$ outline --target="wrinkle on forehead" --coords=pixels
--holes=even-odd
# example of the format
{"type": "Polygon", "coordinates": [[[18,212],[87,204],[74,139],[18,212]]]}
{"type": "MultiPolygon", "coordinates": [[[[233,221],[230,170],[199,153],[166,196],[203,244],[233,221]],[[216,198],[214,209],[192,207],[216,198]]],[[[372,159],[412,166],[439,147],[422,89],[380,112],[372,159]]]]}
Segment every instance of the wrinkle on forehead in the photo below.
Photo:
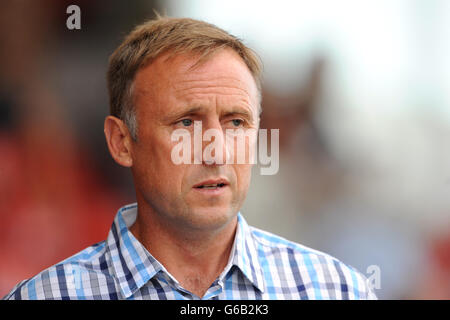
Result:
{"type": "Polygon", "coordinates": [[[243,82],[230,77],[219,77],[215,79],[201,80],[186,80],[176,83],[173,88],[174,90],[174,97],[178,100],[190,104],[194,104],[203,105],[202,101],[210,101],[209,105],[226,105],[229,107],[235,107],[239,106],[245,109],[247,109],[252,119],[256,117],[257,106],[257,102],[254,100],[243,82]]]}
{"type": "Polygon", "coordinates": [[[220,81],[210,80],[196,80],[190,81],[188,80],[176,83],[173,87],[175,97],[180,98],[187,98],[196,96],[217,95],[241,100],[249,104],[255,103],[252,99],[250,94],[241,81],[235,80],[234,81],[228,78],[225,83],[223,77],[220,81]]]}
{"type": "Polygon", "coordinates": [[[197,90],[208,89],[226,89],[237,90],[246,95],[250,97],[250,93],[245,88],[245,84],[244,82],[232,77],[218,77],[211,79],[187,79],[178,81],[172,85],[176,93],[181,93],[185,91],[199,89],[197,90]]]}
{"type": "Polygon", "coordinates": [[[233,66],[232,70],[226,70],[228,74],[215,74],[209,70],[205,73],[202,69],[197,69],[193,72],[182,74],[172,80],[171,86],[174,93],[175,98],[186,101],[198,99],[208,99],[212,96],[216,96],[214,100],[227,101],[233,105],[240,105],[249,109],[252,113],[258,109],[257,87],[253,83],[253,78],[249,72],[243,72],[233,66]]]}
{"type": "Polygon", "coordinates": [[[252,109],[259,110],[259,95],[255,80],[245,64],[237,54],[232,51],[226,50],[221,50],[205,61],[200,64],[193,67],[197,61],[196,57],[185,56],[181,55],[168,60],[163,57],[158,58],[149,65],[139,71],[135,80],[140,80],[135,92],[146,100],[154,98],[159,99],[160,92],[164,92],[177,100],[191,100],[196,98],[203,99],[208,98],[208,95],[217,95],[224,99],[235,100],[236,103],[242,104],[243,102],[252,109]]]}

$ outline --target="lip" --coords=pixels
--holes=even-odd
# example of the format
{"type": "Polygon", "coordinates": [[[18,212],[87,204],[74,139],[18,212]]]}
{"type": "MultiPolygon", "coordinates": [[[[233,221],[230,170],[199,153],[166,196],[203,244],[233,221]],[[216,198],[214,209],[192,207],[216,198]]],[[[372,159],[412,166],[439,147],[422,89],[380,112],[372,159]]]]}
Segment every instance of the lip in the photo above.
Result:
{"type": "Polygon", "coordinates": [[[209,189],[193,188],[195,194],[202,196],[211,197],[215,197],[222,196],[226,193],[228,189],[228,185],[225,185],[225,186],[218,188],[213,189],[209,189]]]}
{"type": "MultiPolygon", "coordinates": [[[[229,185],[229,181],[227,179],[223,178],[220,178],[216,179],[211,179],[203,181],[193,186],[194,189],[200,190],[211,191],[207,189],[199,189],[198,187],[203,185],[218,184],[224,184],[223,188],[229,185]]],[[[221,189],[220,187],[219,189],[221,189]]]]}

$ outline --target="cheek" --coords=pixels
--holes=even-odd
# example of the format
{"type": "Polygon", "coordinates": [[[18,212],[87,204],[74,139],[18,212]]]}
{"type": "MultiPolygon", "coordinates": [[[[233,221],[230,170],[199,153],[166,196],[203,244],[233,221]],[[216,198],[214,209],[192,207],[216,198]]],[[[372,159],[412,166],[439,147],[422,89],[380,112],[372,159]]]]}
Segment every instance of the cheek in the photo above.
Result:
{"type": "Polygon", "coordinates": [[[247,190],[250,184],[251,176],[252,165],[245,164],[247,165],[236,165],[235,168],[236,175],[237,181],[237,189],[242,191],[243,190],[247,190]]]}
{"type": "Polygon", "coordinates": [[[174,144],[169,139],[159,139],[155,137],[145,136],[140,138],[133,154],[133,172],[136,180],[137,180],[148,187],[155,186],[159,186],[158,189],[166,189],[166,186],[179,191],[184,170],[182,165],[175,165],[171,159],[171,152],[174,144]]]}
{"type": "Polygon", "coordinates": [[[170,155],[174,144],[170,139],[170,135],[162,130],[145,130],[148,132],[143,132],[139,137],[139,141],[135,144],[134,151],[135,149],[134,155],[137,160],[142,166],[151,165],[156,168],[163,168],[168,166],[172,164],[170,155]]]}

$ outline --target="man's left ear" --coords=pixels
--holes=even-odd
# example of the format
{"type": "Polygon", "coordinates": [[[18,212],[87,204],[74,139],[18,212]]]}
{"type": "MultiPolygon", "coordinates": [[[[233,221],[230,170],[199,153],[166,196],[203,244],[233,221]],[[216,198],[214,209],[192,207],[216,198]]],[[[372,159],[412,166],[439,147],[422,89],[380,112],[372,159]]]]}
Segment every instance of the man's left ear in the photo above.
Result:
{"type": "Polygon", "coordinates": [[[132,154],[131,136],[129,131],[127,127],[124,122],[116,117],[112,116],[107,116],[104,123],[104,132],[110,154],[117,163],[125,167],[130,167],[133,165],[132,154]]]}

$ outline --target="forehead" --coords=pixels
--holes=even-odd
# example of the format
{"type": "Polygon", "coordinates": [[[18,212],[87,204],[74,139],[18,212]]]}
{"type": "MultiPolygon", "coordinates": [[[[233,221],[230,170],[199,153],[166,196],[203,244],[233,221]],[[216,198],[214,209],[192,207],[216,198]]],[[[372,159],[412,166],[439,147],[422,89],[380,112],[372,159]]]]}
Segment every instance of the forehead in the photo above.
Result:
{"type": "Polygon", "coordinates": [[[222,95],[247,97],[249,103],[256,106],[258,93],[256,83],[252,75],[247,66],[239,55],[231,49],[222,49],[208,57],[199,63],[199,57],[194,55],[183,54],[172,57],[168,54],[161,55],[150,64],[140,69],[136,75],[135,82],[135,92],[137,96],[145,96],[146,98],[163,99],[168,97],[175,98],[180,98],[204,94],[220,94],[222,95]]]}

